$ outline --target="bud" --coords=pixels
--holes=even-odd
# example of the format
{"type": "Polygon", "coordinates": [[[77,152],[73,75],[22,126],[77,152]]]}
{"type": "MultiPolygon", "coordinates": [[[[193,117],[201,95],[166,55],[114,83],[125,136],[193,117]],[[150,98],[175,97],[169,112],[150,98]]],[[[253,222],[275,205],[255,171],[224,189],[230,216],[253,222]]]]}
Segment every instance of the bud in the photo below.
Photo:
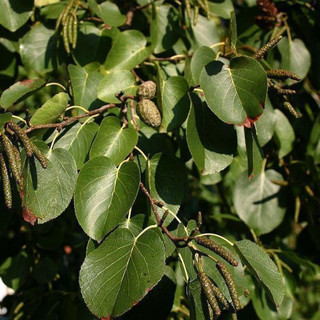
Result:
{"type": "Polygon", "coordinates": [[[152,81],[146,81],[140,85],[138,90],[137,93],[138,97],[147,99],[151,99],[155,97],[156,91],[156,84],[152,81]]]}
{"type": "Polygon", "coordinates": [[[153,127],[159,127],[161,123],[161,116],[159,111],[157,107],[151,100],[147,99],[144,99],[140,100],[136,107],[136,110],[138,115],[143,122],[153,127]]]}

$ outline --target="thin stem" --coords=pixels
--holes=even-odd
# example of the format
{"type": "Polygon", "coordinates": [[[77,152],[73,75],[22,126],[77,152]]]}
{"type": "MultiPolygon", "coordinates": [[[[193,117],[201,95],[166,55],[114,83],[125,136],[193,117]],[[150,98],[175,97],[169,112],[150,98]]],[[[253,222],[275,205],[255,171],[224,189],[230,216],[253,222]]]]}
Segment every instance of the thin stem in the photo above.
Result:
{"type": "Polygon", "coordinates": [[[145,154],[139,147],[135,146],[134,149],[136,149],[143,157],[147,162],[148,160],[148,158],[145,154]]]}
{"type": "Polygon", "coordinates": [[[214,233],[205,233],[195,236],[196,237],[211,236],[213,236],[221,239],[228,243],[230,246],[234,246],[234,243],[222,236],[214,233]]]}
{"type": "Polygon", "coordinates": [[[182,256],[180,252],[178,252],[178,256],[183,268],[185,274],[186,280],[187,283],[189,281],[189,277],[185,263],[182,256]]]}
{"type": "Polygon", "coordinates": [[[58,133],[57,131],[51,143],[49,151],[50,153],[53,149],[53,148],[55,141],[60,134],[59,130],[58,133]]]}
{"type": "Polygon", "coordinates": [[[135,239],[135,243],[136,241],[139,237],[140,237],[147,231],[154,228],[157,228],[158,226],[156,223],[155,225],[151,225],[141,231],[135,239]]]}
{"type": "Polygon", "coordinates": [[[20,121],[25,123],[26,124],[28,123],[22,118],[18,116],[14,115],[12,115],[12,118],[14,118],[20,121]]]}
{"type": "Polygon", "coordinates": [[[215,43],[210,46],[210,48],[214,48],[220,46],[225,45],[225,42],[217,42],[219,43],[215,43]]]}
{"type": "Polygon", "coordinates": [[[73,109],[79,109],[85,112],[86,113],[90,112],[85,108],[80,106],[71,106],[65,109],[65,111],[67,111],[73,109]]]}
{"type": "Polygon", "coordinates": [[[53,83],[48,83],[47,82],[46,87],[51,86],[57,86],[64,90],[66,92],[67,91],[66,86],[65,88],[62,84],[55,82],[51,82],[53,83]]]}
{"type": "Polygon", "coordinates": [[[128,229],[129,225],[131,219],[132,208],[132,206],[129,210],[127,219],[126,226],[128,229]]]}
{"type": "Polygon", "coordinates": [[[256,235],[253,229],[250,228],[250,231],[256,244],[259,244],[260,243],[257,236],[256,235]]]}
{"type": "Polygon", "coordinates": [[[299,222],[299,217],[300,213],[301,203],[300,197],[296,197],[295,202],[295,209],[294,218],[294,222],[298,224],[299,222]]]}

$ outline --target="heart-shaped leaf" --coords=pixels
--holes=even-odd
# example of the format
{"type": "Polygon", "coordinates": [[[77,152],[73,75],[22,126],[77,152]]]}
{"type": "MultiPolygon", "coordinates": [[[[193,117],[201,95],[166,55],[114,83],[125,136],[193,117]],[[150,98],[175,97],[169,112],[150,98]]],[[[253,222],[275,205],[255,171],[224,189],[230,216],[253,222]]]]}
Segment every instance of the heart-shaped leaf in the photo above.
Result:
{"type": "Polygon", "coordinates": [[[46,169],[43,169],[39,161],[32,159],[28,159],[23,171],[24,181],[24,206],[28,211],[38,218],[38,223],[44,223],[60,215],[67,207],[71,201],[75,186],[77,177],[77,170],[75,161],[71,154],[67,150],[61,149],[54,149],[46,154],[48,164],[46,169]]]}
{"type": "Polygon", "coordinates": [[[137,164],[133,162],[124,162],[117,168],[111,159],[104,157],[98,157],[90,160],[86,163],[80,172],[77,183],[74,198],[75,212],[80,225],[87,234],[92,238],[96,240],[100,240],[109,232],[121,222],[134,202],[138,191],[140,179],[140,174],[137,164]]]}
{"type": "Polygon", "coordinates": [[[202,70],[200,77],[200,85],[204,92],[207,103],[211,110],[224,122],[240,125],[247,123],[255,122],[263,112],[264,103],[266,98],[267,86],[267,79],[266,74],[259,62],[252,58],[248,57],[237,57],[230,60],[230,66],[224,64],[220,61],[214,61],[205,66],[202,70]]]}
{"type": "Polygon", "coordinates": [[[58,93],[52,98],[46,101],[43,106],[36,111],[29,122],[33,125],[45,124],[54,123],[65,110],[67,106],[69,98],[68,94],[64,93],[58,93]]]}
{"type": "Polygon", "coordinates": [[[100,128],[92,146],[90,153],[90,158],[94,158],[100,156],[105,156],[109,158],[117,165],[121,163],[125,158],[133,149],[136,145],[138,141],[138,135],[136,130],[132,128],[126,128],[122,127],[120,122],[118,118],[114,117],[107,117],[101,122],[100,128]]]}
{"type": "Polygon", "coordinates": [[[28,80],[20,81],[11,86],[2,93],[0,103],[3,108],[7,108],[14,104],[15,103],[20,101],[28,97],[29,95],[43,87],[45,85],[45,81],[41,79],[37,79],[31,80],[32,79],[28,80]]]}
{"type": "Polygon", "coordinates": [[[233,126],[226,124],[216,117],[206,105],[202,103],[199,97],[194,94],[191,95],[192,106],[188,117],[187,128],[187,140],[189,149],[196,164],[200,172],[205,175],[219,172],[227,167],[232,161],[236,150],[237,142],[236,133],[233,126]]]}
{"type": "Polygon", "coordinates": [[[243,240],[235,243],[234,247],[236,249],[244,263],[256,277],[260,282],[266,290],[270,297],[278,308],[284,297],[284,286],[282,281],[282,277],[273,261],[269,257],[263,249],[254,243],[248,240],[243,240]]]}
{"type": "Polygon", "coordinates": [[[156,228],[150,229],[142,232],[136,237],[129,229],[123,228],[119,228],[110,234],[101,245],[87,256],[80,270],[80,286],[83,297],[90,311],[100,318],[105,318],[118,316],[130,309],[150,291],[158,282],[164,274],[165,266],[165,251],[161,236],[156,228]]]}

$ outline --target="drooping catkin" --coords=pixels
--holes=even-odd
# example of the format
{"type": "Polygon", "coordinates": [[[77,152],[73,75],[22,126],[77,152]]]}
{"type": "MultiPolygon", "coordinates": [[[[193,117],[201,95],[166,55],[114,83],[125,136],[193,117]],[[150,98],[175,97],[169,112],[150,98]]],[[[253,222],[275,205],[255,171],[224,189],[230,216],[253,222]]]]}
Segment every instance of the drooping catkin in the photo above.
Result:
{"type": "Polygon", "coordinates": [[[256,59],[263,59],[265,54],[270,50],[276,46],[282,38],[282,36],[278,36],[269,42],[257,51],[252,57],[256,59]]]}
{"type": "Polygon", "coordinates": [[[4,134],[6,133],[2,133],[1,135],[4,148],[6,155],[8,159],[10,169],[17,183],[21,186],[22,184],[22,179],[18,164],[17,165],[15,153],[12,143],[9,138],[4,134]]]}
{"type": "Polygon", "coordinates": [[[216,266],[220,273],[224,279],[229,291],[234,307],[236,311],[241,309],[241,307],[238,295],[236,286],[234,281],[229,271],[223,262],[220,261],[216,263],[216,266]]]}
{"type": "Polygon", "coordinates": [[[13,121],[8,122],[9,126],[18,137],[22,143],[25,149],[28,156],[29,157],[31,157],[33,153],[32,144],[29,138],[23,129],[13,121]]]}
{"type": "Polygon", "coordinates": [[[11,209],[12,207],[12,197],[10,181],[7,167],[4,159],[3,154],[0,154],[0,161],[1,173],[3,188],[4,193],[5,203],[8,209],[11,209]]]}
{"type": "Polygon", "coordinates": [[[46,158],[35,144],[32,143],[32,147],[34,155],[39,161],[42,167],[45,169],[47,168],[47,160],[46,158]]]}
{"type": "Polygon", "coordinates": [[[212,282],[211,281],[205,272],[199,272],[198,275],[199,280],[202,288],[209,303],[213,311],[215,316],[219,316],[221,313],[221,311],[218,303],[214,293],[212,290],[210,282],[212,282]]]}
{"type": "Polygon", "coordinates": [[[195,239],[196,243],[209,249],[214,252],[225,260],[232,265],[236,267],[237,265],[238,267],[238,263],[235,259],[231,254],[231,253],[224,248],[220,245],[209,238],[207,237],[195,237],[195,239]]]}
{"type": "Polygon", "coordinates": [[[298,113],[289,101],[285,101],[283,104],[283,105],[295,118],[299,118],[300,117],[298,113]]]}
{"type": "Polygon", "coordinates": [[[227,309],[229,308],[229,304],[227,300],[219,288],[214,285],[210,279],[209,278],[210,282],[211,288],[215,295],[218,301],[227,309]]]}
{"type": "Polygon", "coordinates": [[[267,76],[270,78],[282,80],[291,79],[298,81],[302,80],[301,79],[298,75],[290,71],[282,69],[272,69],[266,71],[267,76]]]}

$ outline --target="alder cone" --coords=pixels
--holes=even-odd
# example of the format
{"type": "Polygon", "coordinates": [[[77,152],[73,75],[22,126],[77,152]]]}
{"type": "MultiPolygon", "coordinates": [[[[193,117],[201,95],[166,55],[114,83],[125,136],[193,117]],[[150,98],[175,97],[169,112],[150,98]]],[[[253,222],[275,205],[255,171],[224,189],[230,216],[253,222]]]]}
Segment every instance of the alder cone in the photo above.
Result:
{"type": "Polygon", "coordinates": [[[156,93],[156,84],[152,81],[147,81],[143,83],[139,86],[138,92],[137,90],[137,95],[141,98],[150,99],[154,98],[156,93]]]}
{"type": "Polygon", "coordinates": [[[161,122],[161,116],[159,111],[156,105],[151,100],[147,99],[143,99],[138,102],[136,109],[138,115],[141,120],[146,124],[155,128],[160,126],[161,122]]]}

